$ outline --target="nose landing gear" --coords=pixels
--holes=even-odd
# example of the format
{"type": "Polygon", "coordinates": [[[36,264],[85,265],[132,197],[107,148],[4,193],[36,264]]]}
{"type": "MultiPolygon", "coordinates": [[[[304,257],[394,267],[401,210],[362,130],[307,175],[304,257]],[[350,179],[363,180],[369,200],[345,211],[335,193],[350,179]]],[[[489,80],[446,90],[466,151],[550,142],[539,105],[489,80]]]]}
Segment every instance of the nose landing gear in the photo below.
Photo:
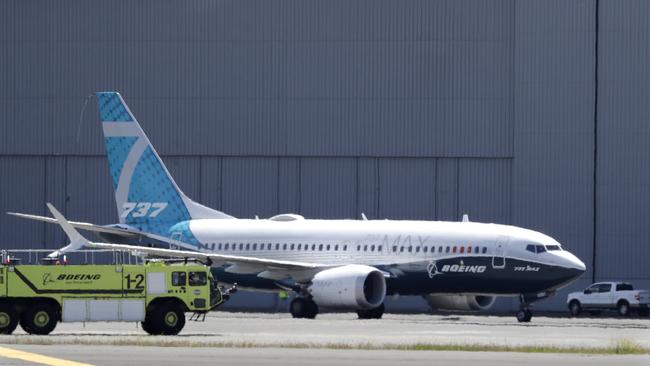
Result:
{"type": "Polygon", "coordinates": [[[532,304],[527,301],[526,297],[522,294],[521,294],[519,298],[520,302],[520,310],[516,312],[516,317],[518,321],[518,322],[527,323],[531,321],[533,315],[531,309],[530,311],[530,307],[532,304]]]}

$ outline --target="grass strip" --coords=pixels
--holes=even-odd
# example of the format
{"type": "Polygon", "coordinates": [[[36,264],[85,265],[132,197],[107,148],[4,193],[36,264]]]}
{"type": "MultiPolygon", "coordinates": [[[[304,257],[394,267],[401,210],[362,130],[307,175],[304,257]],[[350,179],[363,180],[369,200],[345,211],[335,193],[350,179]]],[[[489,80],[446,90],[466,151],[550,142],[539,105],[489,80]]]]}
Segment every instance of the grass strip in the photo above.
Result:
{"type": "Polygon", "coordinates": [[[238,341],[205,341],[184,339],[180,337],[151,336],[135,337],[124,337],[112,339],[98,339],[94,337],[76,337],[58,336],[54,337],[32,336],[0,336],[0,344],[49,345],[88,345],[119,346],[166,347],[179,347],[190,348],[197,347],[220,348],[272,348],[305,349],[360,350],[428,351],[496,352],[547,353],[574,354],[607,355],[645,355],[650,354],[650,348],[643,347],[628,339],[618,339],[611,346],[603,347],[536,345],[467,344],[442,343],[438,344],[428,343],[401,344],[395,343],[378,344],[370,343],[311,343],[301,342],[273,343],[238,341]]]}

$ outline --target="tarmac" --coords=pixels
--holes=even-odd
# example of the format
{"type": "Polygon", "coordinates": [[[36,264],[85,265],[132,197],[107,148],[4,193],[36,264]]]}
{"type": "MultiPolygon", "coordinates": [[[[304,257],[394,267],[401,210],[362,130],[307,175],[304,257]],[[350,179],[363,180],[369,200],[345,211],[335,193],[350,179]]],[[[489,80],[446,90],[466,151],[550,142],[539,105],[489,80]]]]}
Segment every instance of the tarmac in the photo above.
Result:
{"type": "MultiPolygon", "coordinates": [[[[92,364],[175,364],[173,355],[182,355],[183,360],[197,366],[223,360],[241,361],[245,364],[263,364],[280,365],[350,363],[355,360],[357,366],[401,363],[408,364],[420,364],[433,361],[457,365],[476,363],[505,365],[527,363],[531,365],[556,363],[581,365],[586,364],[594,365],[619,363],[650,365],[650,355],[632,356],[600,356],[572,354],[551,354],[487,352],[407,351],[395,349],[417,345],[485,345],[498,347],[541,346],[576,348],[608,348],[624,343],[650,349],[650,318],[580,318],[535,316],[531,323],[518,323],[513,316],[455,315],[410,315],[386,314],[381,320],[359,320],[354,313],[320,314],[315,320],[293,319],[287,314],[214,312],[208,315],[205,322],[188,322],[179,336],[149,336],[135,323],[60,323],[50,336],[34,336],[26,334],[19,328],[11,335],[0,335],[0,346],[92,364]]],[[[5,358],[0,351],[0,365],[33,364],[13,358],[5,358]]]]}

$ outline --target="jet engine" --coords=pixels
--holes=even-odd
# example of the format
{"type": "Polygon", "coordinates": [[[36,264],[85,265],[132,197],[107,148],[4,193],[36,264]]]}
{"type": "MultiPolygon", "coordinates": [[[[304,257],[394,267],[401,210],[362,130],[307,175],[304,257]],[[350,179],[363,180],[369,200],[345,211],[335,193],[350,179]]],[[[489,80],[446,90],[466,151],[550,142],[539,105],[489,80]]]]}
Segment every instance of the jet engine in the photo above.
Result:
{"type": "Polygon", "coordinates": [[[433,309],[450,310],[459,310],[482,311],[489,309],[495,301],[495,296],[469,295],[447,295],[431,294],[424,297],[427,302],[433,309]]]}
{"type": "Polygon", "coordinates": [[[382,304],[385,298],[386,292],[386,282],[383,273],[373,267],[362,265],[347,265],[321,271],[314,276],[312,280],[312,284],[308,288],[313,298],[314,302],[320,306],[339,308],[360,309],[368,309],[375,308],[382,304]]]}

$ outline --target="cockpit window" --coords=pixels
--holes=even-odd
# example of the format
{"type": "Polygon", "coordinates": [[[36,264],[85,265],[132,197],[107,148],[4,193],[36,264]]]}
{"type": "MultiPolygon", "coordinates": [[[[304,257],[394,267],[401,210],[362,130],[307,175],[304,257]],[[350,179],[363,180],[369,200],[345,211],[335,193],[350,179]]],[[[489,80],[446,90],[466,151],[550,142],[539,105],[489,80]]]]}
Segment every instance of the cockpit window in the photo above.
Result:
{"type": "Polygon", "coordinates": [[[559,245],[546,245],[546,250],[549,251],[560,251],[561,249],[559,245]]]}
{"type": "Polygon", "coordinates": [[[547,248],[543,245],[537,245],[529,244],[526,246],[526,250],[531,252],[533,253],[537,253],[537,254],[546,252],[547,248]]]}
{"type": "Polygon", "coordinates": [[[535,246],[531,244],[530,244],[526,246],[526,250],[532,252],[532,253],[536,253],[535,246]]]}
{"type": "Polygon", "coordinates": [[[543,245],[536,245],[536,247],[537,253],[541,253],[546,252],[545,246],[543,245]]]}

